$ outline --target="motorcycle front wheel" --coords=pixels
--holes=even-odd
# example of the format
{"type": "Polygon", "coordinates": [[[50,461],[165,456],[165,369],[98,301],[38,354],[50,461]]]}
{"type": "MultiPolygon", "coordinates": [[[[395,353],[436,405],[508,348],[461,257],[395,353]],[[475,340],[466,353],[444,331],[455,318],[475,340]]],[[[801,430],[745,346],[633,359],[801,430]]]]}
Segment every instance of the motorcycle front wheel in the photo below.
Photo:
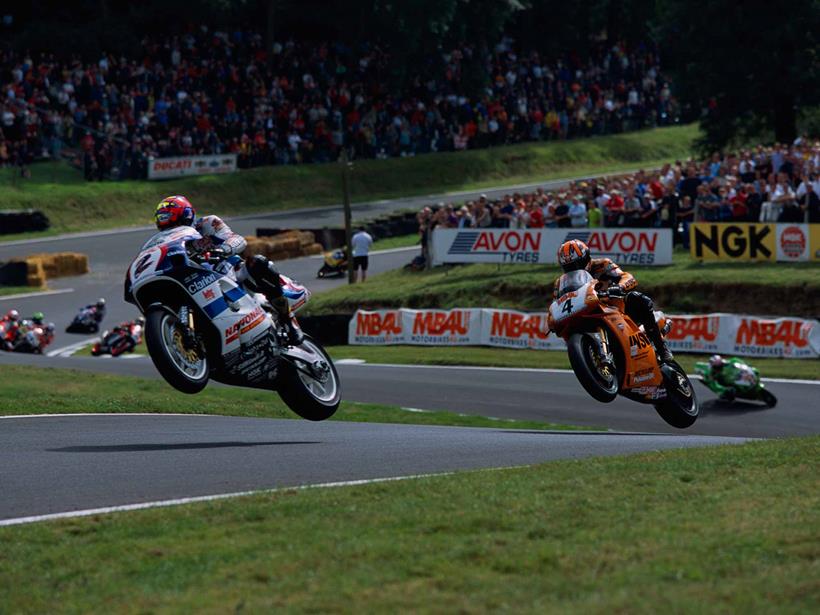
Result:
{"type": "Polygon", "coordinates": [[[145,338],[148,351],[153,363],[162,376],[171,386],[184,393],[192,394],[200,392],[207,385],[209,378],[209,367],[207,358],[201,348],[191,348],[186,345],[182,326],[174,313],[161,307],[153,307],[146,312],[145,338]]]}
{"type": "Polygon", "coordinates": [[[302,418],[313,421],[322,421],[332,416],[338,408],[341,398],[339,376],[331,359],[321,345],[306,334],[300,348],[316,356],[316,362],[311,367],[300,361],[294,363],[284,360],[280,364],[277,387],[280,396],[290,409],[302,418]]]}
{"type": "Polygon", "coordinates": [[[777,405],[777,399],[775,395],[770,392],[769,390],[764,388],[765,389],[761,389],[759,395],[761,400],[765,403],[766,407],[771,408],[777,405]]]}
{"type": "Polygon", "coordinates": [[[595,399],[604,403],[612,402],[618,395],[619,386],[617,374],[611,367],[602,365],[601,359],[596,341],[588,333],[577,333],[570,336],[567,345],[568,354],[571,366],[582,387],[595,399]]]}

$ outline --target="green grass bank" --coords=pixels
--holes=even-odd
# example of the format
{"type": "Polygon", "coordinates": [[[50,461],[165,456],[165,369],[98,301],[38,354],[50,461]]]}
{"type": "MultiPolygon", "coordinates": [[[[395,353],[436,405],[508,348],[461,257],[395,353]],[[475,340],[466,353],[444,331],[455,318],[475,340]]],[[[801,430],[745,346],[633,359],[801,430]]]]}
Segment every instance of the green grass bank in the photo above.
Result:
{"type": "Polygon", "coordinates": [[[14,613],[75,612],[373,612],[660,613],[812,613],[820,601],[820,541],[820,485],[816,461],[820,456],[820,438],[813,437],[618,457],[556,462],[527,468],[487,471],[344,488],[292,490],[186,506],[0,528],[0,590],[4,609],[14,613]]]}
{"type": "MultiPolygon", "coordinates": [[[[738,313],[786,315],[816,317],[820,290],[820,267],[815,263],[699,263],[683,252],[675,252],[671,266],[627,268],[639,281],[638,289],[651,295],[659,307],[665,310],[700,313],[724,311],[738,313]]],[[[353,313],[357,308],[370,309],[383,307],[434,308],[474,307],[505,308],[527,310],[544,310],[551,300],[553,280],[561,273],[557,265],[477,265],[445,266],[422,272],[397,270],[373,276],[364,284],[341,287],[315,296],[306,309],[311,314],[336,313],[353,313]]]]}
{"type": "MultiPolygon", "coordinates": [[[[267,167],[239,172],[231,175],[197,177],[159,182],[85,182],[80,173],[63,165],[42,164],[33,166],[31,180],[11,179],[10,173],[0,174],[0,210],[33,208],[43,210],[52,222],[51,234],[149,224],[153,205],[169,194],[186,194],[199,209],[229,215],[331,205],[341,203],[341,176],[338,164],[267,167]]],[[[351,176],[351,192],[354,202],[419,195],[629,170],[639,166],[650,167],[691,156],[698,129],[694,124],[618,135],[565,142],[533,143],[464,152],[431,154],[401,159],[356,161],[351,176]]],[[[0,236],[8,240],[22,236],[0,236]]]]}

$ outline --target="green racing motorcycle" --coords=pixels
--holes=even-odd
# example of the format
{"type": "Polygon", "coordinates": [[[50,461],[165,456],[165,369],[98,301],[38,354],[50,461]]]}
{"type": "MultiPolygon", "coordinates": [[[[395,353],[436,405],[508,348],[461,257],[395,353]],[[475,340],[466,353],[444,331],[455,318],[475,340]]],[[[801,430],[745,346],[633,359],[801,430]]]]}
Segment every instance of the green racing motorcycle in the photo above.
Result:
{"type": "Polygon", "coordinates": [[[777,397],[761,382],[758,370],[750,366],[742,360],[737,358],[730,358],[723,361],[722,366],[719,370],[714,370],[709,362],[695,362],[695,370],[701,377],[702,383],[719,396],[719,400],[729,402],[739,399],[763,402],[768,409],[777,405],[777,397]]]}

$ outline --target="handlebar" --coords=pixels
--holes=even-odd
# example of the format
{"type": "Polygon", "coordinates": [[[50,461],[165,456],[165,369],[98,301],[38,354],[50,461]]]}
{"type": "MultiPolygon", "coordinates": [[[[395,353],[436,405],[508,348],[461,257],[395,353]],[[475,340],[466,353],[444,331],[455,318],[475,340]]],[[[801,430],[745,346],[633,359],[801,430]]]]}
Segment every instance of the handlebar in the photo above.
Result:
{"type": "Polygon", "coordinates": [[[210,247],[206,250],[202,251],[192,242],[188,242],[185,244],[187,256],[198,263],[206,262],[210,264],[217,264],[226,258],[230,254],[226,251],[217,247],[210,247]]]}

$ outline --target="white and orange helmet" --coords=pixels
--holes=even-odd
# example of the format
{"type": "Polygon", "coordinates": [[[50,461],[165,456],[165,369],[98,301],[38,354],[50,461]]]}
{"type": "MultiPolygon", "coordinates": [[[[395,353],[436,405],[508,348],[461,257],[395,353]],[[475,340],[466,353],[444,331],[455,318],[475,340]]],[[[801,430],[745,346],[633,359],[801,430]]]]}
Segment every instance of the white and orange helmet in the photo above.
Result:
{"type": "Polygon", "coordinates": [[[573,239],[563,243],[560,247],[557,254],[558,261],[564,272],[568,272],[585,269],[590,262],[591,257],[589,248],[585,243],[577,239],[573,239]]]}

